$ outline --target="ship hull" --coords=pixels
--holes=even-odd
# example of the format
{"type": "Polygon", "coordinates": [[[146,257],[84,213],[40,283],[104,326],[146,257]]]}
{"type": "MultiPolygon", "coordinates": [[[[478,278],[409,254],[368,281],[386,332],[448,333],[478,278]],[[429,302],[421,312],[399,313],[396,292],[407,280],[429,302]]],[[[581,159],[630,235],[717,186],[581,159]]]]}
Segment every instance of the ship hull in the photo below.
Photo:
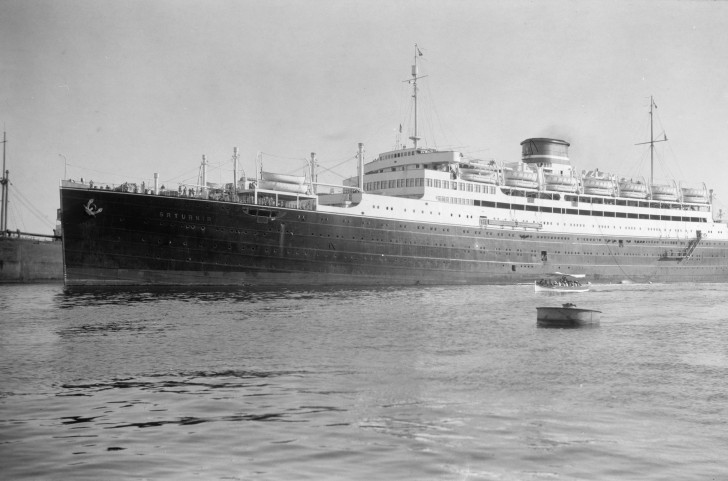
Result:
{"type": "Polygon", "coordinates": [[[582,309],[564,306],[565,307],[537,307],[537,326],[542,327],[569,328],[599,326],[601,311],[588,309],[582,309]]]}
{"type": "Polygon", "coordinates": [[[61,243],[57,241],[51,241],[4,236],[0,238],[0,283],[60,282],[63,278],[63,269],[61,243]]]}
{"type": "Polygon", "coordinates": [[[464,226],[379,218],[358,213],[345,214],[281,207],[79,188],[61,188],[61,217],[63,228],[63,254],[66,286],[161,285],[262,285],[266,286],[359,285],[507,284],[527,282],[553,271],[586,273],[593,282],[719,282],[728,281],[728,242],[701,243],[688,258],[664,255],[668,248],[676,253],[688,249],[688,242],[641,243],[629,237],[542,233],[531,230],[464,226]]]}

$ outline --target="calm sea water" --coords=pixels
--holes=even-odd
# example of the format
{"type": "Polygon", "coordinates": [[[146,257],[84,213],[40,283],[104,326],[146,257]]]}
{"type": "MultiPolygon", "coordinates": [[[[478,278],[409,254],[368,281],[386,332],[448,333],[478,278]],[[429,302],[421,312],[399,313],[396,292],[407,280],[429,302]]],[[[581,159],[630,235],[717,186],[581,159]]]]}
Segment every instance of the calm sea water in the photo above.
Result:
{"type": "Polygon", "coordinates": [[[554,297],[534,293],[532,286],[435,287],[364,289],[179,291],[65,292],[60,285],[0,286],[0,479],[122,480],[340,480],[725,480],[728,472],[728,285],[597,285],[591,292],[554,297]],[[601,327],[589,329],[546,329],[536,327],[536,307],[565,302],[602,310],[601,327]]]}

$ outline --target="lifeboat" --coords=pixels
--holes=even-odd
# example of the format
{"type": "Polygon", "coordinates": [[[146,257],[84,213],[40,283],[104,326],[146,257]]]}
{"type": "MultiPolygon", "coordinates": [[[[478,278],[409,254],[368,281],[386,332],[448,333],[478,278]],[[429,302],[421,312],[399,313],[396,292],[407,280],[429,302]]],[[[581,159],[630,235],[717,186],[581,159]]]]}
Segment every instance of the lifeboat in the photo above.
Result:
{"type": "Polygon", "coordinates": [[[259,183],[260,188],[270,190],[294,193],[306,193],[308,188],[305,184],[305,176],[298,176],[266,172],[261,172],[261,179],[259,183]]]}
{"type": "Polygon", "coordinates": [[[305,176],[297,176],[285,174],[272,173],[268,172],[261,172],[261,176],[264,181],[284,183],[301,185],[305,183],[305,176]]]}
{"type": "Polygon", "coordinates": [[[587,194],[608,196],[614,194],[614,183],[610,180],[606,179],[592,178],[585,177],[583,180],[584,193],[587,194]]]}
{"type": "Polygon", "coordinates": [[[547,190],[563,192],[575,192],[577,188],[577,179],[570,176],[553,174],[548,174],[544,176],[547,190]]]}
{"type": "Polygon", "coordinates": [[[708,203],[708,198],[706,194],[705,189],[697,188],[683,188],[681,189],[684,202],[693,203],[708,203]]]}
{"type": "Polygon", "coordinates": [[[458,162],[463,168],[467,169],[482,170],[490,171],[495,169],[497,164],[494,160],[487,161],[477,160],[470,161],[468,160],[461,160],[458,162]]]}
{"type": "Polygon", "coordinates": [[[640,182],[630,181],[620,181],[619,184],[620,196],[630,198],[645,199],[647,196],[647,190],[646,185],[640,182]]]}
{"type": "Polygon", "coordinates": [[[678,197],[677,192],[677,188],[671,185],[663,185],[653,184],[651,187],[651,198],[655,200],[668,201],[676,201],[678,197]]]}
{"type": "Polygon", "coordinates": [[[512,170],[510,171],[506,171],[505,176],[505,184],[508,186],[524,188],[537,188],[538,184],[537,177],[537,173],[527,170],[512,170]]]}
{"type": "Polygon", "coordinates": [[[470,169],[460,168],[460,175],[462,179],[477,182],[491,184],[495,184],[497,180],[497,176],[496,172],[486,170],[476,169],[470,169]]]}
{"type": "Polygon", "coordinates": [[[307,193],[307,186],[293,183],[283,182],[279,182],[264,180],[259,181],[259,185],[261,189],[283,192],[303,194],[307,193]]]}

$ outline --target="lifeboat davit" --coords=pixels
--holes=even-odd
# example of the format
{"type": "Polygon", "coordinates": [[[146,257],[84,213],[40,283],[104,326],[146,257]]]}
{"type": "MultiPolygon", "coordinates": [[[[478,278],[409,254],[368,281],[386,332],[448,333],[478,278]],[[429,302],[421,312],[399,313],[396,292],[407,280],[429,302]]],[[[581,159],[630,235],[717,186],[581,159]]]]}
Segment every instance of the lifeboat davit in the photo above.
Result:
{"type": "Polygon", "coordinates": [[[538,184],[537,177],[537,173],[527,170],[512,170],[510,171],[506,171],[505,176],[505,184],[508,186],[526,188],[537,188],[538,184]]]}
{"type": "Polygon", "coordinates": [[[577,182],[576,178],[564,175],[550,174],[544,176],[547,190],[563,192],[575,192],[577,189],[577,182]]]}
{"type": "Polygon", "coordinates": [[[693,203],[707,203],[708,198],[704,189],[696,188],[682,188],[682,194],[684,202],[693,203]]]}
{"type": "Polygon", "coordinates": [[[619,184],[620,193],[621,197],[644,199],[647,197],[647,189],[646,185],[640,182],[630,181],[621,181],[619,184]]]}
{"type": "Polygon", "coordinates": [[[677,192],[677,188],[671,185],[661,185],[653,184],[651,188],[651,194],[652,199],[656,200],[667,201],[676,201],[678,197],[677,192]]]}

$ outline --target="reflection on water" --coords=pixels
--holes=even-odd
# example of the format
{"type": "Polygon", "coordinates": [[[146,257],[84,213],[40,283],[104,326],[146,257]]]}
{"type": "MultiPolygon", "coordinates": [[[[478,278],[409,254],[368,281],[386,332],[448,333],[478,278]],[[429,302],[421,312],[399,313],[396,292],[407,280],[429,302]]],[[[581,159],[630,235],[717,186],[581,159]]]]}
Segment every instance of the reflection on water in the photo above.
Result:
{"type": "Polygon", "coordinates": [[[296,410],[288,410],[284,413],[269,412],[261,413],[239,413],[214,416],[186,416],[169,418],[168,409],[144,409],[145,421],[132,421],[126,412],[124,420],[119,423],[114,422],[112,413],[119,408],[125,409],[141,405],[160,406],[153,400],[159,395],[173,394],[181,396],[210,396],[212,400],[229,399],[238,396],[242,397],[253,396],[257,397],[271,395],[267,390],[270,379],[283,376],[305,376],[306,372],[279,372],[225,371],[220,373],[207,372],[181,373],[174,375],[159,375],[138,379],[119,379],[106,382],[67,384],[62,385],[58,396],[80,396],[93,397],[103,392],[105,398],[117,399],[109,404],[118,404],[99,416],[68,416],[59,418],[63,424],[97,423],[105,429],[136,428],[158,427],[169,424],[188,425],[213,422],[267,421],[290,422],[306,422],[296,417],[327,411],[337,411],[341,409],[329,406],[301,406],[296,410]],[[148,419],[150,412],[156,413],[153,420],[148,419]],[[142,398],[148,401],[142,401],[138,399],[126,400],[130,398],[142,398]],[[263,378],[267,382],[259,382],[263,378]]]}
{"type": "MultiPolygon", "coordinates": [[[[325,301],[329,299],[345,300],[353,297],[359,299],[385,299],[389,296],[399,297],[403,289],[390,287],[372,288],[352,288],[318,287],[310,290],[285,288],[227,287],[201,287],[197,288],[181,287],[95,287],[89,290],[77,287],[63,289],[54,296],[55,303],[60,309],[81,306],[119,305],[127,305],[139,303],[165,301],[192,302],[215,302],[222,301],[234,303],[250,303],[281,300],[308,300],[325,301]]],[[[411,288],[411,295],[418,297],[422,295],[421,289],[411,288]]]]}
{"type": "Polygon", "coordinates": [[[724,381],[728,368],[728,324],[725,320],[727,286],[651,285],[597,286],[590,292],[553,298],[535,294],[530,286],[516,286],[338,289],[145,289],[65,291],[60,286],[13,286],[0,292],[0,460],[9,479],[483,479],[719,479],[725,472],[722,454],[728,446],[723,434],[728,426],[728,387],[724,381]],[[602,311],[600,327],[586,330],[537,329],[536,307],[567,302],[602,311]]]}

